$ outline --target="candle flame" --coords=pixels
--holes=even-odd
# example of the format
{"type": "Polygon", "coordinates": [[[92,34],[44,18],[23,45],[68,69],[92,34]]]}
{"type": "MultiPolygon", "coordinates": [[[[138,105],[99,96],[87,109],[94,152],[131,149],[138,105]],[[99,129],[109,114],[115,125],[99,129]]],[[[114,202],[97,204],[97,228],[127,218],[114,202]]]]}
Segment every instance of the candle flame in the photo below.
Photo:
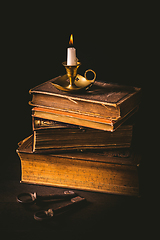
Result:
{"type": "Polygon", "coordinates": [[[73,45],[73,34],[71,34],[69,42],[70,45],[73,45]]]}

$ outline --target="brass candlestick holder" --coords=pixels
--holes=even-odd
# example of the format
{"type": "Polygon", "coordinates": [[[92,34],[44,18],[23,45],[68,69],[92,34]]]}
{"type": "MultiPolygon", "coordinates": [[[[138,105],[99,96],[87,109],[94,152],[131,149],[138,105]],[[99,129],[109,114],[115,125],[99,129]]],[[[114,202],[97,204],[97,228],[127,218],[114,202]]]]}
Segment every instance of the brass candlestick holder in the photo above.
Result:
{"type": "Polygon", "coordinates": [[[96,74],[93,70],[89,69],[85,71],[84,76],[84,77],[78,74],[77,75],[77,70],[81,64],[80,62],[76,62],[78,63],[75,65],[67,65],[66,61],[61,64],[65,67],[66,71],[67,74],[60,77],[53,82],[50,82],[54,85],[53,86],[60,90],[64,91],[68,91],[72,92],[82,90],[80,89],[84,89],[87,90],[94,82],[96,78],[96,74]],[[93,72],[94,76],[95,77],[91,80],[88,80],[86,76],[87,72],[89,72],[89,71],[93,72]]]}

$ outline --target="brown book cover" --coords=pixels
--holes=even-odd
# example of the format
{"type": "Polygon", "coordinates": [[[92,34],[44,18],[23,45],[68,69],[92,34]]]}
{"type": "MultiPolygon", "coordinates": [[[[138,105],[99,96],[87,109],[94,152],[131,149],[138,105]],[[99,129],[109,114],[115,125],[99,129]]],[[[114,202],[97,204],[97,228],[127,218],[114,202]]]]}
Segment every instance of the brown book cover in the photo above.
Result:
{"type": "Polygon", "coordinates": [[[122,86],[117,84],[107,83],[96,81],[92,87],[88,91],[72,93],[60,91],[54,87],[51,83],[55,81],[59,77],[57,77],[31,89],[29,92],[32,96],[32,101],[29,102],[30,105],[45,108],[49,108],[51,109],[64,111],[72,113],[76,113],[80,114],[84,116],[98,117],[106,119],[119,120],[117,119],[122,118],[138,105],[140,101],[141,89],[139,88],[128,86],[122,86]]]}
{"type": "Polygon", "coordinates": [[[91,191],[95,191],[109,193],[128,195],[137,196],[139,195],[139,186],[138,169],[140,161],[140,157],[134,153],[127,150],[123,152],[119,150],[113,151],[95,152],[97,153],[89,152],[77,152],[54,154],[37,154],[32,152],[32,135],[22,141],[19,145],[17,152],[20,158],[21,162],[21,182],[29,183],[34,184],[47,185],[91,191]]]}
{"type": "Polygon", "coordinates": [[[32,110],[32,116],[35,117],[56,121],[62,122],[65,123],[72,124],[80,126],[92,128],[106,131],[110,131],[112,132],[115,130],[127,120],[136,112],[137,112],[139,107],[138,106],[130,111],[127,115],[122,118],[117,119],[119,120],[106,119],[98,117],[88,116],[83,115],[81,114],[64,111],[46,108],[36,107],[35,106],[32,110]]]}
{"type": "Polygon", "coordinates": [[[68,124],[66,124],[45,119],[41,119],[32,117],[33,129],[33,152],[52,152],[61,151],[80,150],[99,149],[122,148],[128,148],[131,146],[133,127],[133,125],[123,125],[116,130],[118,131],[111,132],[105,131],[89,128],[68,124]]]}

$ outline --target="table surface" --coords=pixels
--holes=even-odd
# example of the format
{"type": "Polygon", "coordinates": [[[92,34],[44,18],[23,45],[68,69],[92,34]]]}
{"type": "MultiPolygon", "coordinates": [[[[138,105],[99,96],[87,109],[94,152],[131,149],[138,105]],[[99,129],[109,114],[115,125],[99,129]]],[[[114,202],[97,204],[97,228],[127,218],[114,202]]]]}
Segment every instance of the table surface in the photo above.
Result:
{"type": "MultiPolygon", "coordinates": [[[[3,169],[3,174],[1,174],[0,189],[0,230],[6,234],[15,234],[18,236],[25,236],[27,239],[35,236],[44,237],[49,236],[51,233],[58,237],[58,239],[68,236],[74,239],[83,239],[94,236],[106,235],[106,236],[118,234],[118,235],[125,234],[133,235],[140,234],[144,235],[149,218],[148,211],[146,211],[146,207],[145,198],[141,197],[141,198],[108,194],[85,191],[77,190],[73,190],[78,194],[88,200],[86,204],[55,219],[48,222],[39,222],[34,220],[33,216],[35,209],[28,209],[16,202],[16,197],[19,193],[26,192],[36,192],[39,194],[44,194],[61,193],[66,189],[62,188],[25,184],[20,183],[20,161],[17,155],[13,153],[13,156],[7,156],[12,157],[12,161],[5,160],[1,169],[3,169]]],[[[54,203],[52,207],[54,208],[54,203]]]]}

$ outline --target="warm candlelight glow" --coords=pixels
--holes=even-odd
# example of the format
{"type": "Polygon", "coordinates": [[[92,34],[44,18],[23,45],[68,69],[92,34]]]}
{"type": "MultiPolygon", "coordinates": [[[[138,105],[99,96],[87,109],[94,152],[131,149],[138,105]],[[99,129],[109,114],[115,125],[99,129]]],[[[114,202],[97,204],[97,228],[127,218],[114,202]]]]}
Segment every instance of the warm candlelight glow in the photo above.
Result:
{"type": "Polygon", "coordinates": [[[70,45],[73,45],[73,34],[71,34],[69,42],[70,45]]]}

